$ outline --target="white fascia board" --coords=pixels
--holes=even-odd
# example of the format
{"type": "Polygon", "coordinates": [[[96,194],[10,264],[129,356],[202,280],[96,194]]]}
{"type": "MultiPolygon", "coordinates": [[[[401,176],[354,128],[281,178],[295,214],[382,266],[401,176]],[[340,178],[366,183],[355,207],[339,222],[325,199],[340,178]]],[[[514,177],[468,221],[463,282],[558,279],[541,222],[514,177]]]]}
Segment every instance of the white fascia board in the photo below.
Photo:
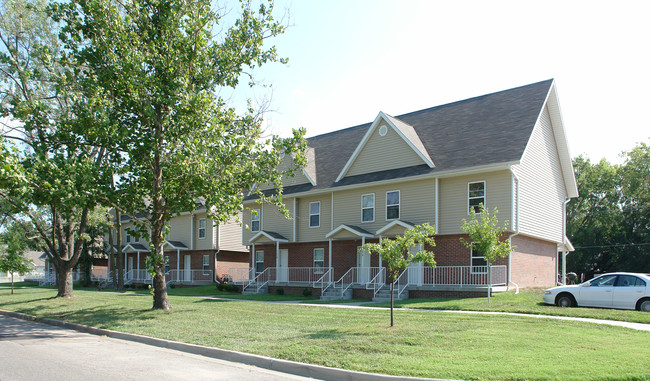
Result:
{"type": "MultiPolygon", "coordinates": [[[[393,129],[407,144],[430,168],[434,168],[435,166],[427,151],[422,152],[422,150],[417,148],[414,143],[409,138],[404,135],[403,131],[399,128],[393,123],[392,119],[399,120],[399,119],[387,115],[382,112],[379,113],[384,117],[384,119],[393,129]]],[[[403,122],[401,122],[412,129],[417,137],[417,132],[413,128],[413,127],[403,122]]],[[[426,149],[421,141],[420,142],[421,146],[422,144],[422,149],[426,149]]]]}
{"type": "Polygon", "coordinates": [[[288,240],[284,239],[281,239],[274,237],[263,231],[261,231],[258,233],[249,240],[249,243],[254,243],[259,237],[263,236],[274,242],[284,243],[288,243],[288,240]]]}
{"type": "Polygon", "coordinates": [[[383,119],[383,113],[380,111],[379,113],[360,142],[355,149],[355,150],[348,161],[339,174],[335,181],[336,182],[340,181],[345,175],[367,142],[381,119],[383,119]]]}
{"type": "Polygon", "coordinates": [[[356,235],[363,237],[370,238],[374,238],[374,235],[361,232],[358,231],[344,224],[338,227],[327,234],[326,233],[326,238],[329,238],[336,234],[342,230],[345,230],[356,235]]]}
{"type": "Polygon", "coordinates": [[[312,186],[316,186],[316,182],[315,181],[307,172],[304,168],[300,168],[302,169],[302,172],[307,179],[308,179],[312,186]]]}
{"type": "Polygon", "coordinates": [[[163,245],[163,247],[166,246],[168,246],[172,248],[172,249],[179,250],[189,250],[189,248],[187,247],[178,247],[174,245],[167,241],[165,241],[163,245]]]}
{"type": "Polygon", "coordinates": [[[400,220],[394,220],[380,229],[376,232],[376,235],[379,235],[389,230],[395,226],[398,225],[404,228],[405,229],[410,229],[414,227],[415,226],[400,220]]]}

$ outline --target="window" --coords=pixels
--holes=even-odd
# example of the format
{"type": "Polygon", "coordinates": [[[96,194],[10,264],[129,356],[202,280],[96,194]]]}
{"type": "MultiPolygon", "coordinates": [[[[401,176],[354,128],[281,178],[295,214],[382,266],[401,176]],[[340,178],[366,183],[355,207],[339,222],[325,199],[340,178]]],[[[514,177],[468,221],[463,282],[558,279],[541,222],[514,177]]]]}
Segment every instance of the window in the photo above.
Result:
{"type": "Polygon", "coordinates": [[[198,238],[200,239],[204,239],[206,236],[206,219],[199,219],[198,224],[198,238]]]}
{"type": "Polygon", "coordinates": [[[374,222],[375,195],[374,193],[372,194],[368,194],[362,195],[362,199],[361,214],[362,214],[361,219],[362,222],[374,222]]]}
{"type": "Polygon", "coordinates": [[[264,271],[264,251],[256,251],[255,254],[255,269],[256,273],[260,273],[264,271]]]}
{"type": "Polygon", "coordinates": [[[617,276],[615,275],[605,275],[607,276],[602,276],[591,281],[590,284],[591,287],[609,287],[613,286],[617,276]]]}
{"type": "Polygon", "coordinates": [[[127,233],[126,234],[126,242],[129,243],[131,242],[131,235],[127,233]]]}
{"type": "Polygon", "coordinates": [[[311,202],[309,205],[309,227],[320,227],[320,201],[316,202],[311,202]]]}
{"type": "Polygon", "coordinates": [[[139,243],[140,238],[138,237],[140,236],[134,236],[134,243],[139,243]]]}
{"type": "Polygon", "coordinates": [[[210,256],[209,254],[207,255],[203,255],[203,275],[209,275],[210,273],[210,256]]]}
{"type": "Polygon", "coordinates": [[[468,183],[468,214],[473,207],[475,213],[479,213],[479,204],[483,204],[484,208],[486,206],[485,201],[485,181],[478,182],[468,183]]]}
{"type": "Polygon", "coordinates": [[[164,257],[165,261],[165,265],[164,270],[166,274],[169,273],[170,269],[169,256],[166,256],[164,257]]]}
{"type": "Polygon", "coordinates": [[[471,273],[476,274],[487,274],[487,262],[481,252],[477,250],[472,247],[471,250],[471,273]]]}
{"type": "Polygon", "coordinates": [[[260,226],[261,216],[260,209],[253,209],[251,212],[251,231],[256,232],[260,231],[260,226]]]}
{"type": "Polygon", "coordinates": [[[646,287],[646,282],[641,279],[635,276],[627,275],[619,275],[618,280],[616,284],[617,287],[646,287]]]}
{"type": "Polygon", "coordinates": [[[386,193],[386,220],[400,219],[400,191],[391,191],[386,193]]]}
{"type": "Polygon", "coordinates": [[[323,273],[324,263],[324,248],[315,248],[313,252],[313,261],[314,273],[317,274],[321,274],[323,273]]]}

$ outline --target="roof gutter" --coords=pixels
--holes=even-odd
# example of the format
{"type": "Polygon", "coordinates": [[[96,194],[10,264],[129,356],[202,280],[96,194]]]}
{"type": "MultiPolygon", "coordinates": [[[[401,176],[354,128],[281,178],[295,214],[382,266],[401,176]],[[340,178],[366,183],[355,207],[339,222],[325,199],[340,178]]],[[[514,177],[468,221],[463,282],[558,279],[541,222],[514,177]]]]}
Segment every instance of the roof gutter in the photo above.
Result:
{"type": "MultiPolygon", "coordinates": [[[[516,208],[513,206],[511,209],[511,221],[514,220],[516,221],[515,233],[510,235],[508,239],[512,247],[512,238],[516,236],[520,233],[519,223],[520,219],[519,212],[520,208],[519,191],[519,179],[513,169],[511,164],[508,164],[508,168],[512,175],[511,189],[512,201],[514,205],[516,202],[516,208]]],[[[516,294],[520,293],[519,292],[519,288],[517,284],[511,280],[511,266],[512,252],[508,257],[508,283],[512,283],[516,288],[516,294]]]]}

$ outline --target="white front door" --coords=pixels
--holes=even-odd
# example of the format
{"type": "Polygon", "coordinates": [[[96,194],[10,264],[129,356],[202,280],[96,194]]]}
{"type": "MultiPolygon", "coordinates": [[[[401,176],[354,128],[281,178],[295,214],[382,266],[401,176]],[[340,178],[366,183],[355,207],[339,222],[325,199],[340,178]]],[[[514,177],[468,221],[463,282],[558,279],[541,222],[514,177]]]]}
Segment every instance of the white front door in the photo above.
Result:
{"type": "Polygon", "coordinates": [[[189,255],[185,255],[184,258],[184,281],[189,282],[187,281],[191,281],[191,256],[189,255]]]}
{"type": "Polygon", "coordinates": [[[370,282],[370,254],[366,252],[361,252],[359,247],[357,251],[357,283],[364,284],[370,282]]]}
{"type": "MultiPolygon", "coordinates": [[[[424,284],[423,283],[424,263],[420,262],[414,262],[409,264],[407,276],[408,276],[408,283],[414,285],[420,286],[424,284]]],[[[413,247],[409,250],[411,254],[415,254],[421,250],[420,246],[418,245],[413,247]]]]}
{"type": "Polygon", "coordinates": [[[133,263],[133,257],[129,257],[128,260],[127,275],[127,279],[131,279],[135,278],[134,268],[133,263]]]}
{"type": "Polygon", "coordinates": [[[277,269],[278,273],[278,282],[288,282],[288,249],[280,249],[279,253],[280,259],[279,263],[280,267],[277,269]]]}

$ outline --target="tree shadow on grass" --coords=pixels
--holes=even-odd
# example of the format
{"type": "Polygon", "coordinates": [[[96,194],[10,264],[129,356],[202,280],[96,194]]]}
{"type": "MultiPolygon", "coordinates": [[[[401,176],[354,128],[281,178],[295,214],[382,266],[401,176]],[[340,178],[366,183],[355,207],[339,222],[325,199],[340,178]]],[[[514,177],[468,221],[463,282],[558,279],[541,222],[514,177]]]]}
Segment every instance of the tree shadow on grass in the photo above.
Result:
{"type": "Polygon", "coordinates": [[[321,330],[310,334],[304,335],[305,338],[312,339],[340,340],[352,336],[361,336],[360,333],[347,332],[343,332],[337,329],[327,329],[325,330],[321,330]]]}
{"type": "Polygon", "coordinates": [[[208,302],[212,303],[219,302],[237,302],[240,300],[227,299],[223,299],[205,298],[200,298],[196,300],[191,303],[203,303],[208,302]]]}
{"type": "Polygon", "coordinates": [[[71,311],[43,311],[43,305],[31,308],[22,308],[16,312],[52,319],[59,320],[101,328],[114,329],[115,326],[130,322],[137,321],[141,322],[156,319],[157,314],[154,314],[152,309],[134,309],[114,307],[100,306],[84,308],[71,311]]]}

